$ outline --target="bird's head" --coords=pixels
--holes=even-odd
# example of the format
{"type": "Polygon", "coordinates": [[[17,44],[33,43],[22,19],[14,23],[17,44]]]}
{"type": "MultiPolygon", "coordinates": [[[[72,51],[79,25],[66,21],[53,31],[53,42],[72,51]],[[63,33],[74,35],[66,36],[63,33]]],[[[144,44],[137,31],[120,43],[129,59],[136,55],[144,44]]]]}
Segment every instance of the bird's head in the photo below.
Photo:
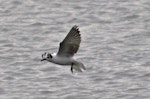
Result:
{"type": "Polygon", "coordinates": [[[53,56],[49,53],[44,52],[46,53],[42,54],[42,60],[41,61],[47,60],[48,61],[52,61],[53,56]]]}

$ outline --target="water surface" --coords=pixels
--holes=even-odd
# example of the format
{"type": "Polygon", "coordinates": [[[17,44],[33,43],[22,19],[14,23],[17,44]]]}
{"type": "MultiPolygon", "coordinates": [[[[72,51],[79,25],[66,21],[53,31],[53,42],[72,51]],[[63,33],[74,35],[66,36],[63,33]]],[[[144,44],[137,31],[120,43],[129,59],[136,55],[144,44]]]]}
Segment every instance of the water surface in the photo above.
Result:
{"type": "Polygon", "coordinates": [[[78,0],[74,1],[64,0],[57,0],[53,1],[49,0],[42,1],[38,0],[8,0],[10,1],[0,0],[0,67],[0,98],[3,99],[149,99],[150,95],[150,46],[150,4],[149,0],[140,0],[136,1],[126,0],[113,0],[109,1],[103,0],[90,0],[82,1],[78,0]],[[76,56],[77,59],[85,64],[87,70],[82,73],[78,73],[72,74],[70,71],[70,67],[57,65],[47,62],[40,62],[41,56],[44,52],[57,52],[59,44],[64,38],[74,24],[80,27],[82,38],[81,46],[76,56]]]}

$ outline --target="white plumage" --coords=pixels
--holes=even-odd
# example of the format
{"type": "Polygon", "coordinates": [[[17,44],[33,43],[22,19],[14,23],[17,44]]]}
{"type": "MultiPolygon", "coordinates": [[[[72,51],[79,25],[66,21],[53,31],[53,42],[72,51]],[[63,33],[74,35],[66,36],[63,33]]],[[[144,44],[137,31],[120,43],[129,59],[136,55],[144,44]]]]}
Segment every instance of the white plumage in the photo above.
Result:
{"type": "Polygon", "coordinates": [[[75,53],[77,53],[78,50],[80,45],[81,39],[80,32],[78,26],[75,25],[69,32],[65,38],[60,44],[59,49],[57,53],[50,54],[48,53],[44,53],[42,56],[42,60],[40,61],[46,60],[53,63],[63,65],[71,65],[71,72],[73,72],[73,69],[77,71],[82,72],[82,69],[86,70],[85,69],[84,65],[80,62],[76,61],[73,57],[75,53]]]}

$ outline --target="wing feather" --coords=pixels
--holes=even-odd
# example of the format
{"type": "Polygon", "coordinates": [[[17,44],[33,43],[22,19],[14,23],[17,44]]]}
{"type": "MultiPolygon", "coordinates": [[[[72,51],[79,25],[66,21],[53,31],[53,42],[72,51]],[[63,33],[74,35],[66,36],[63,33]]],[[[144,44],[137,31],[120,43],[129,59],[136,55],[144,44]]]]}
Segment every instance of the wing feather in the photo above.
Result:
{"type": "Polygon", "coordinates": [[[74,25],[76,26],[72,27],[72,28],[69,32],[65,38],[60,44],[58,54],[60,56],[66,56],[70,57],[74,55],[76,53],[77,53],[78,50],[80,45],[81,39],[80,32],[78,26],[74,25]]]}

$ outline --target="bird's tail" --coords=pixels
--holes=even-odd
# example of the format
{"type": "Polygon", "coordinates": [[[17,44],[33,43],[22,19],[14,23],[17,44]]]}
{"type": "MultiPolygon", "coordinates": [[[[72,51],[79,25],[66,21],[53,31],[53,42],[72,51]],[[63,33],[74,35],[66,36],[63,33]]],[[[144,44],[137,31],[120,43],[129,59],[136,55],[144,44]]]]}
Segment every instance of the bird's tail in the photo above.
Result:
{"type": "Polygon", "coordinates": [[[71,66],[71,70],[72,74],[74,69],[75,70],[79,72],[82,72],[82,70],[86,70],[86,69],[83,63],[75,61],[75,63],[74,61],[71,66]]]}

